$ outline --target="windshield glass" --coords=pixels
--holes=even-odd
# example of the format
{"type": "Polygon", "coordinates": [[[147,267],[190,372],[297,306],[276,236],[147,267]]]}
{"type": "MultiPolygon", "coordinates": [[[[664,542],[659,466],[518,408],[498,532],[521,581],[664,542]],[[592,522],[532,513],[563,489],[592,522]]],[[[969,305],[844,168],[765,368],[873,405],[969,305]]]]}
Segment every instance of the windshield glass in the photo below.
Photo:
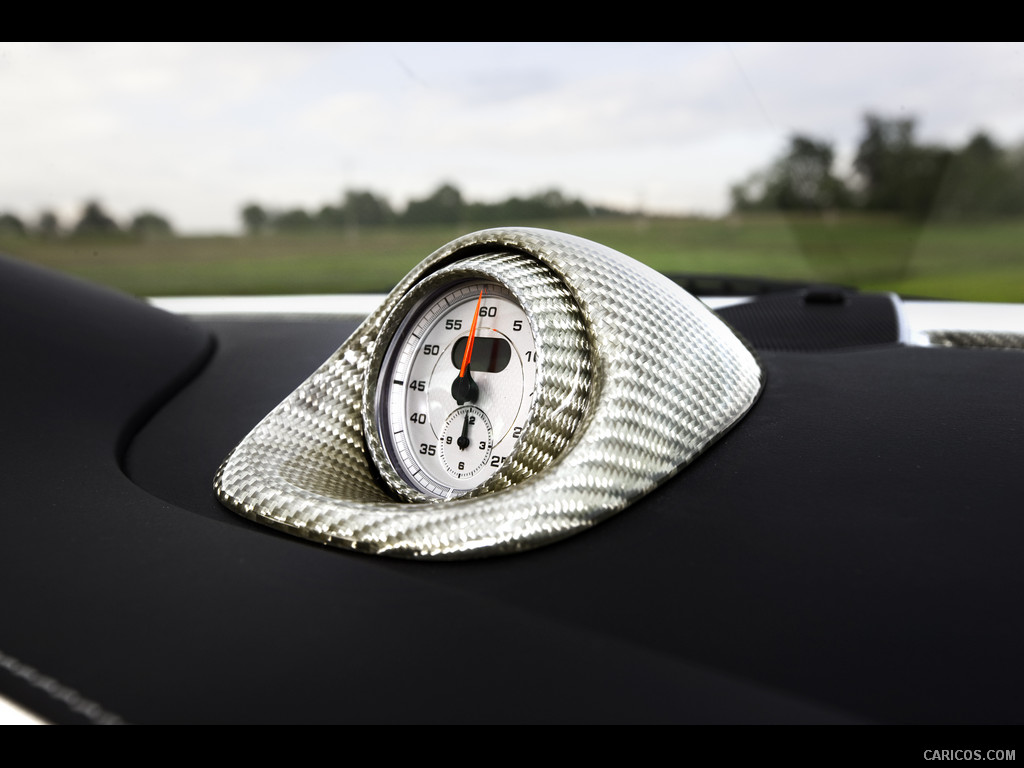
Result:
{"type": "Polygon", "coordinates": [[[0,187],[0,252],[61,269],[141,295],[318,293],[386,291],[421,258],[460,234],[492,226],[537,226],[566,231],[607,244],[665,272],[837,283],[910,295],[996,301],[1024,301],[1024,115],[1018,99],[1024,68],[1024,43],[738,43],[0,43],[0,97],[3,101],[4,182],[0,187]]]}

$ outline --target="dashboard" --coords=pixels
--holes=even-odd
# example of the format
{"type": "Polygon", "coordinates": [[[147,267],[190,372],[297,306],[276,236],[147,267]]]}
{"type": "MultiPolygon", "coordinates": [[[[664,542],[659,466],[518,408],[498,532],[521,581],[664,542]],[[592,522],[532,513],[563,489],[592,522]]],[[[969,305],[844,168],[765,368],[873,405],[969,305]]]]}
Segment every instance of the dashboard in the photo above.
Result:
{"type": "Polygon", "coordinates": [[[807,287],[709,303],[751,345],[764,372],[764,388],[750,412],[688,466],[615,515],[575,536],[515,554],[453,562],[399,560],[346,552],[251,522],[220,504],[211,484],[225,456],[351,336],[379,298],[338,312],[336,299],[300,301],[300,308],[267,312],[267,303],[156,302],[176,313],[14,261],[0,261],[0,310],[8,336],[3,392],[3,513],[0,517],[5,621],[0,628],[0,693],[49,722],[339,723],[347,722],[1019,723],[1024,623],[1015,602],[1023,587],[1019,468],[1024,462],[1019,384],[1024,378],[1024,355],[1011,347],[1022,329],[1020,307],[911,302],[828,287],[807,287]],[[950,341],[939,330],[988,332],[950,341]]]}

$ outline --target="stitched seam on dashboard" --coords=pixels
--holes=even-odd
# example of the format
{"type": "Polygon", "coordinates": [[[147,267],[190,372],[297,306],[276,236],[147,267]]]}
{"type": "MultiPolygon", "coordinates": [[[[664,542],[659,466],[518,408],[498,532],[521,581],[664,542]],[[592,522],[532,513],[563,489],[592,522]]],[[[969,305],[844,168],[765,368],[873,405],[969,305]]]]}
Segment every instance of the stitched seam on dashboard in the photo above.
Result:
{"type": "Polygon", "coordinates": [[[84,697],[75,690],[64,685],[55,679],[40,672],[36,669],[0,651],[0,667],[16,677],[26,682],[67,707],[71,711],[84,717],[94,724],[113,725],[126,723],[122,718],[106,710],[100,705],[84,697]]]}

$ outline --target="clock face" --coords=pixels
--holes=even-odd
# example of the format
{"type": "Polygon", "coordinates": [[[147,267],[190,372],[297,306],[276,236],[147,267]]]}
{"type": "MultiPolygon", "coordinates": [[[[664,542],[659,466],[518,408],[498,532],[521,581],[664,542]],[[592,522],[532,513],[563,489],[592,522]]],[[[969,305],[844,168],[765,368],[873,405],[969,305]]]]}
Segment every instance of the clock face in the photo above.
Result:
{"type": "MultiPolygon", "coordinates": [[[[481,279],[457,279],[427,292],[402,318],[383,358],[375,392],[376,426],[384,454],[400,480],[417,494],[440,499],[455,498],[481,486],[509,460],[529,423],[538,380],[537,346],[531,322],[525,310],[504,285],[481,279]]],[[[406,487],[393,488],[406,496],[406,487]]]]}

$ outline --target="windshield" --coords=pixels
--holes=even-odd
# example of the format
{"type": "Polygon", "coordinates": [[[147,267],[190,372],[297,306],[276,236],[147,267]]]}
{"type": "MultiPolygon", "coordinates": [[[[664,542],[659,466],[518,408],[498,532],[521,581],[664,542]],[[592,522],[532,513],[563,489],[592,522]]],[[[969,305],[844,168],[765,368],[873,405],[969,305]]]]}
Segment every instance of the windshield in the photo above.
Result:
{"type": "Polygon", "coordinates": [[[0,43],[0,97],[3,101],[4,183],[0,187],[0,253],[55,267],[140,295],[324,293],[386,291],[418,261],[455,236],[491,226],[537,226],[569,232],[604,243],[667,273],[835,283],[908,295],[994,301],[1024,301],[1024,113],[1018,108],[1024,49],[1020,43],[716,43],[0,43]]]}

